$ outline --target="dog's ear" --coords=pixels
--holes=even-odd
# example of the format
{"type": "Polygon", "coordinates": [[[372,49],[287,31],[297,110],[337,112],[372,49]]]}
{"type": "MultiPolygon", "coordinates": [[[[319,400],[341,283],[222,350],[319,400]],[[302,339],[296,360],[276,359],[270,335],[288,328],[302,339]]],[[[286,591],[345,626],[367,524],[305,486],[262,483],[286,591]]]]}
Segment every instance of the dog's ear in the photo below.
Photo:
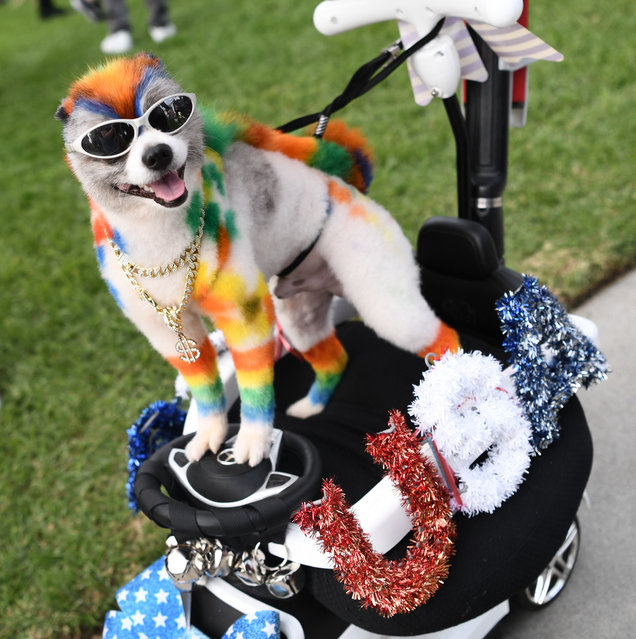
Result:
{"type": "Polygon", "coordinates": [[[141,61],[152,66],[156,66],[164,69],[164,65],[161,59],[157,56],[149,52],[140,52],[134,55],[133,59],[141,61]]]}
{"type": "Polygon", "coordinates": [[[64,123],[68,120],[69,116],[69,114],[66,109],[63,103],[59,105],[59,106],[55,113],[54,117],[61,122],[64,123]]]}
{"type": "Polygon", "coordinates": [[[143,58],[156,61],[160,61],[160,59],[155,55],[149,52],[140,52],[136,54],[135,54],[134,58],[139,58],[143,59],[143,58]]]}

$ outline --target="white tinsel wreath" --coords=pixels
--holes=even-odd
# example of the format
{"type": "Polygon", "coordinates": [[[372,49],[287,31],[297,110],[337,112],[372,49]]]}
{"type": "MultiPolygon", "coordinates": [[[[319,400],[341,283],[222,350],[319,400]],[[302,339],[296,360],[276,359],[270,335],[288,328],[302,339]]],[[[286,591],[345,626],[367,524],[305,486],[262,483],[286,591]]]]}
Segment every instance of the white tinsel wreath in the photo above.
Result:
{"type": "Polygon", "coordinates": [[[431,369],[425,372],[419,385],[414,387],[415,399],[409,407],[409,412],[421,434],[430,434],[459,481],[462,503],[461,510],[469,515],[485,512],[491,512],[516,491],[521,483],[530,463],[531,445],[531,427],[516,399],[514,385],[510,377],[505,374],[497,360],[480,352],[466,353],[446,353],[431,369]]]}

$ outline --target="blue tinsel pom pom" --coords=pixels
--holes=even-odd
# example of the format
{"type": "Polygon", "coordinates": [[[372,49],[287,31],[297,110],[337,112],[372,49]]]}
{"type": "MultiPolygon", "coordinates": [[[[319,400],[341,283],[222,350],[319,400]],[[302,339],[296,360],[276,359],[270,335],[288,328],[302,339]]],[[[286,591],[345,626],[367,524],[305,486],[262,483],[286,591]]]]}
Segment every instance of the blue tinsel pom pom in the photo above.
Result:
{"type": "Polygon", "coordinates": [[[129,454],[127,491],[129,508],[134,512],[138,512],[139,508],[134,490],[134,483],[139,467],[158,449],[182,434],[186,415],[185,411],[179,408],[179,399],[170,402],[158,401],[153,403],[144,409],[135,423],[127,429],[129,454]]]}

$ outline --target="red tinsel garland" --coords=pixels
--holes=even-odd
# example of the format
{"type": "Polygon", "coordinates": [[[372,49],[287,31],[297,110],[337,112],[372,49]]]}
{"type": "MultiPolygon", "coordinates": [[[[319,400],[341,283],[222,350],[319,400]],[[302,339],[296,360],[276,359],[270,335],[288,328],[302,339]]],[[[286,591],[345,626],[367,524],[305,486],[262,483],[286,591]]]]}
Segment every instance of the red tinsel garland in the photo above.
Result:
{"type": "Polygon", "coordinates": [[[390,417],[389,424],[395,428],[392,432],[367,436],[367,450],[375,461],[383,465],[403,496],[404,505],[413,524],[414,533],[404,558],[388,562],[381,554],[374,551],[368,537],[351,511],[341,488],[331,480],[324,480],[322,502],[315,504],[304,503],[293,519],[307,535],[317,535],[324,550],[332,555],[337,578],[353,598],[387,616],[409,612],[426,602],[446,579],[456,531],[451,516],[448,492],[439,479],[432,464],[420,456],[421,443],[416,434],[407,427],[404,417],[395,410],[390,417]]]}

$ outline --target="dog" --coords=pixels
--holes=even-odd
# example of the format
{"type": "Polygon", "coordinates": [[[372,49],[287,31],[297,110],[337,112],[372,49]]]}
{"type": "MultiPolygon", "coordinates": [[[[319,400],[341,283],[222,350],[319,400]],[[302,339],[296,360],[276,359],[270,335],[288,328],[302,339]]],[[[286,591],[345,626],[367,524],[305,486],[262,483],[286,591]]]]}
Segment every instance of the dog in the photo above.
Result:
{"type": "Polygon", "coordinates": [[[347,354],[335,334],[330,310],[334,293],[349,298],[365,324],[394,345],[423,356],[459,349],[458,334],[439,320],[420,293],[419,273],[410,244],[389,212],[363,194],[370,178],[370,155],[361,136],[340,126],[329,126],[323,138],[288,135],[240,117],[223,121],[214,113],[197,108],[194,94],[184,93],[158,58],[145,53],[129,58],[114,58],[75,81],[55,114],[62,123],[67,162],[88,197],[96,252],[101,274],[122,311],[147,338],[153,347],[183,375],[197,404],[199,425],[185,451],[191,462],[220,449],[227,434],[226,406],[214,351],[202,318],[208,318],[224,335],[235,366],[241,404],[241,426],[233,449],[236,462],[257,465],[268,452],[274,416],[273,370],[275,321],[316,373],[308,394],[287,409],[291,415],[304,418],[319,413],[330,399],[347,366],[347,354]]]}

